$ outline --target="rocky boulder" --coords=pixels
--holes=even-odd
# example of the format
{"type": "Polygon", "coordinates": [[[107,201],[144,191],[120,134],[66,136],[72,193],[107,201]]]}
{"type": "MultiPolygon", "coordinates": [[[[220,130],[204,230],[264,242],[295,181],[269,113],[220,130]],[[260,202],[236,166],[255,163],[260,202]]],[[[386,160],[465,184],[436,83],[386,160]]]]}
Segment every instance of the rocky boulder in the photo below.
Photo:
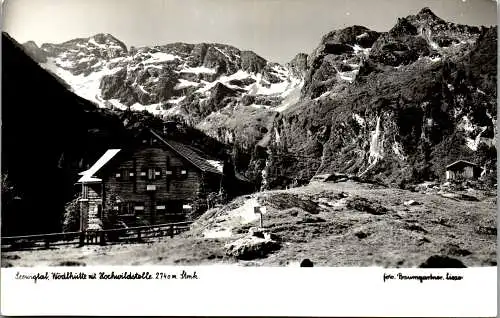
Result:
{"type": "Polygon", "coordinates": [[[227,255],[243,260],[250,260],[267,256],[270,253],[277,250],[281,247],[279,243],[269,238],[263,238],[255,236],[246,236],[230,243],[226,244],[224,248],[227,255]]]}
{"type": "Polygon", "coordinates": [[[412,36],[413,32],[409,35],[403,32],[401,36],[397,35],[400,31],[398,30],[380,37],[374,44],[370,53],[370,58],[373,60],[386,65],[395,66],[406,65],[415,62],[419,57],[428,56],[431,52],[427,43],[426,40],[418,36],[412,36]]]}
{"type": "Polygon", "coordinates": [[[370,47],[380,34],[375,31],[369,29],[363,26],[356,25],[337,30],[332,31],[323,36],[321,44],[329,43],[333,43],[344,44],[354,46],[356,43],[365,47],[370,47]]]}
{"type": "Polygon", "coordinates": [[[465,268],[468,267],[464,265],[460,260],[446,256],[440,255],[434,255],[430,257],[418,267],[423,268],[465,268]]]}

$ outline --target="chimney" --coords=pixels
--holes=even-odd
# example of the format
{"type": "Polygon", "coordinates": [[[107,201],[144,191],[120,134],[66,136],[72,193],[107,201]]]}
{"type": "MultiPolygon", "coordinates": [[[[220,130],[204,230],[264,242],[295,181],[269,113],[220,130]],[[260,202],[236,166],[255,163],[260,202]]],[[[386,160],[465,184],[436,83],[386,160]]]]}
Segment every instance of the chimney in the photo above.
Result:
{"type": "Polygon", "coordinates": [[[173,121],[167,121],[163,123],[163,135],[169,137],[170,137],[176,133],[177,131],[177,122],[173,121]]]}

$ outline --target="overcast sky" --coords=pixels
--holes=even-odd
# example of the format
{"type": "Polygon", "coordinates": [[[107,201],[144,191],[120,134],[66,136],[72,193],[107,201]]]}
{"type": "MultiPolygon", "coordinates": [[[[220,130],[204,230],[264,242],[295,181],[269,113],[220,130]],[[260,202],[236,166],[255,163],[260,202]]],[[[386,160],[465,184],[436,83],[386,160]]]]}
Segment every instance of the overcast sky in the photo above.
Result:
{"type": "Polygon", "coordinates": [[[287,62],[298,52],[309,53],[317,46],[322,35],[331,30],[357,24],[379,31],[386,31],[395,24],[397,18],[417,13],[421,8],[428,6],[439,16],[449,21],[472,25],[497,25],[497,2],[493,0],[4,0],[3,30],[22,43],[33,39],[39,46],[43,43],[58,43],[78,37],[86,37],[99,33],[110,33],[129,46],[159,45],[179,41],[188,43],[215,42],[233,45],[241,49],[249,49],[272,61],[287,62]]]}

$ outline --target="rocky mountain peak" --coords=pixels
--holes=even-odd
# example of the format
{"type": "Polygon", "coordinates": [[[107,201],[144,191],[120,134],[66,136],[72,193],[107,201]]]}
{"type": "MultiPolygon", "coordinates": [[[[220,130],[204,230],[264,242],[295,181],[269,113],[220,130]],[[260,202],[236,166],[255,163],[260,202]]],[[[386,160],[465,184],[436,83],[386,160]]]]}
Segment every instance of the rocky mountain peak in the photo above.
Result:
{"type": "Polygon", "coordinates": [[[439,24],[444,23],[446,23],[446,21],[437,16],[429,7],[425,7],[419,11],[415,17],[420,23],[425,23],[429,25],[439,24]]]}
{"type": "Polygon", "coordinates": [[[254,73],[258,73],[262,71],[267,64],[267,61],[263,58],[252,51],[241,51],[241,66],[242,70],[254,73]]]}
{"type": "Polygon", "coordinates": [[[408,19],[404,18],[398,18],[398,20],[396,24],[389,32],[390,35],[393,36],[414,35],[417,35],[418,33],[417,27],[412,24],[408,19]]]}
{"type": "Polygon", "coordinates": [[[127,53],[127,46],[122,42],[115,37],[108,33],[100,33],[91,37],[89,41],[93,40],[92,42],[101,48],[112,49],[116,49],[120,50],[124,53],[127,53]]]}
{"type": "Polygon", "coordinates": [[[304,77],[308,68],[308,54],[304,53],[298,53],[287,65],[294,73],[297,76],[304,77]]]}
{"type": "Polygon", "coordinates": [[[47,61],[47,55],[45,51],[38,47],[38,45],[33,41],[28,41],[22,45],[23,48],[28,55],[32,57],[35,61],[39,63],[43,63],[47,61]]]}
{"type": "Polygon", "coordinates": [[[332,31],[323,36],[321,42],[322,44],[331,43],[335,43],[348,44],[353,45],[357,43],[362,39],[369,36],[368,32],[372,31],[364,26],[357,25],[353,25],[342,29],[332,31]],[[367,33],[367,35],[364,34],[367,33]]]}
{"type": "Polygon", "coordinates": [[[39,49],[38,44],[37,46],[36,42],[29,40],[31,41],[28,41],[23,44],[21,44],[25,47],[33,47],[37,49],[39,49]]]}

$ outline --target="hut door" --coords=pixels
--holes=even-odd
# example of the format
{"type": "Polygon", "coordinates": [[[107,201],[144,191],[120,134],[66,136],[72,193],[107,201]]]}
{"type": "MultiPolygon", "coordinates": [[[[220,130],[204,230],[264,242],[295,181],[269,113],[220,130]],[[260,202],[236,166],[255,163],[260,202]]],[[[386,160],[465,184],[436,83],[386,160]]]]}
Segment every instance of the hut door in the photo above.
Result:
{"type": "Polygon", "coordinates": [[[151,217],[151,224],[156,224],[157,219],[156,212],[156,197],[155,192],[151,192],[150,194],[149,203],[149,210],[151,217]]]}

